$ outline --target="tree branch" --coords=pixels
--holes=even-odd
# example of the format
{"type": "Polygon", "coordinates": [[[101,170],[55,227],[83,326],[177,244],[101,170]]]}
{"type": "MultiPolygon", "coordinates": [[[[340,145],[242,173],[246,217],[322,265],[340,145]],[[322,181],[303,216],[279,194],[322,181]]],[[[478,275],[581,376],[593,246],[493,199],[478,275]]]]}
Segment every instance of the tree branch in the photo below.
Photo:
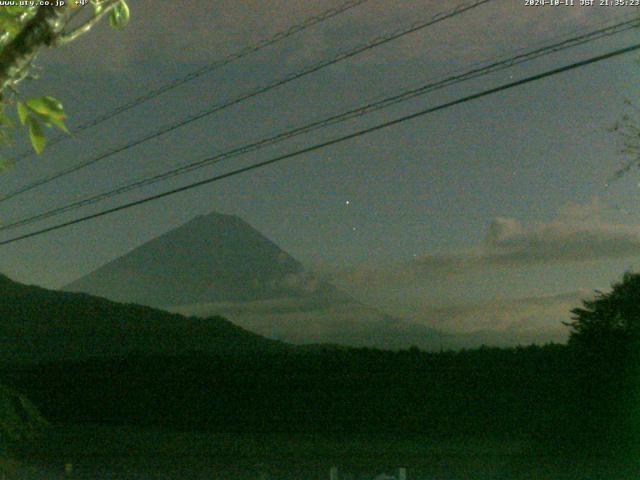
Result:
{"type": "Polygon", "coordinates": [[[70,8],[66,6],[61,7],[41,6],[34,17],[26,23],[24,27],[16,37],[0,51],[0,96],[9,85],[14,85],[20,81],[21,75],[29,66],[41,48],[54,45],[56,39],[61,33],[66,23],[70,8]]]}
{"type": "Polygon", "coordinates": [[[103,3],[105,5],[99,14],[95,14],[84,23],[70,32],[60,34],[54,41],[54,45],[57,46],[63,45],[76,39],[80,36],[88,32],[107,14],[121,1],[119,0],[110,0],[103,3]]]}

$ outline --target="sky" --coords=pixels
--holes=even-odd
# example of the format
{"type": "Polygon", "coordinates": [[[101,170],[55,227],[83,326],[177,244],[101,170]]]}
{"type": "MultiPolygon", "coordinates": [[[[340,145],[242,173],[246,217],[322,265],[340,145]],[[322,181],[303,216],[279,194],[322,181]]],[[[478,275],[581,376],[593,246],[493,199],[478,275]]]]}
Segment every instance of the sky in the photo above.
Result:
{"type": "MultiPolygon", "coordinates": [[[[626,159],[618,153],[621,138],[609,130],[630,110],[624,100],[639,101],[640,54],[629,54],[466,103],[273,165],[95,220],[2,247],[0,271],[19,281],[57,289],[152,238],[212,210],[240,216],[308,267],[370,305],[450,331],[473,331],[488,328],[555,328],[593,289],[605,289],[627,269],[638,268],[640,257],[640,189],[636,170],[614,183],[609,180],[626,159]]],[[[0,218],[5,224],[98,192],[298,126],[489,61],[616,21],[638,11],[627,7],[526,6],[524,0],[494,0],[472,10],[359,55],[213,115],[0,204],[0,218]]],[[[37,62],[39,79],[22,85],[24,96],[50,94],[64,102],[72,128],[170,81],[343,3],[338,1],[203,1],[130,0],[132,22],[121,32],[102,25],[70,45],[42,53],[37,62]]],[[[20,162],[0,177],[0,192],[12,190],[229,99],[466,2],[372,0],[257,53],[186,84],[135,109],[20,162]]],[[[209,167],[21,229],[0,232],[2,240],[294,150],[476,92],[639,42],[636,29],[425,95],[409,102],[209,167]]],[[[27,144],[19,138],[17,152],[27,144]]]]}

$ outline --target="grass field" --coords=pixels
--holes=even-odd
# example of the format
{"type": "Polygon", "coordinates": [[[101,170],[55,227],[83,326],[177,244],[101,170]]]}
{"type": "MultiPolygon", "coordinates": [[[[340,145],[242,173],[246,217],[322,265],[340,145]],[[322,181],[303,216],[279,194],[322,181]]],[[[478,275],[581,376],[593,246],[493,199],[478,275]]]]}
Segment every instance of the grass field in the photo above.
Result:
{"type": "Polygon", "coordinates": [[[24,464],[38,465],[39,474],[31,473],[29,478],[59,478],[96,479],[100,478],[173,479],[281,479],[285,480],[328,479],[330,466],[339,466],[342,479],[371,479],[383,472],[394,474],[399,466],[406,466],[409,480],[518,479],[640,479],[640,471],[596,456],[578,461],[547,453],[543,455],[529,443],[523,441],[478,439],[439,440],[426,437],[410,437],[385,435],[338,437],[316,435],[258,434],[247,435],[182,432],[138,428],[86,425],[82,426],[54,426],[34,449],[25,454],[24,464]],[[73,472],[64,476],[64,464],[73,464],[73,472]]]}

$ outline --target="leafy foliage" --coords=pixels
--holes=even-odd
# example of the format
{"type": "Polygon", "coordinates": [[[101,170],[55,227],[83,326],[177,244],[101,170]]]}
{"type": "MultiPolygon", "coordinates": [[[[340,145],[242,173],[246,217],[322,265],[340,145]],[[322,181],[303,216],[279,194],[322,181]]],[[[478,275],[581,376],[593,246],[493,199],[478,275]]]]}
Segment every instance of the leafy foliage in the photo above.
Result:
{"type": "Polygon", "coordinates": [[[25,23],[33,17],[37,11],[37,6],[6,6],[4,7],[0,7],[0,32],[3,32],[0,36],[0,48],[1,48],[8,44],[22,29],[25,23]]]}
{"type": "Polygon", "coordinates": [[[374,432],[423,433],[434,437],[499,436],[537,440],[543,448],[588,451],[590,443],[597,449],[640,444],[633,439],[637,424],[629,421],[628,412],[637,410],[638,376],[624,374],[624,358],[584,355],[583,350],[562,345],[505,349],[485,348],[456,352],[428,353],[415,348],[398,352],[329,346],[299,347],[272,341],[244,331],[219,317],[206,319],[190,318],[132,304],[120,304],[89,295],[54,291],[19,284],[0,275],[0,319],[8,341],[4,346],[14,365],[5,362],[0,377],[4,383],[22,390],[52,422],[158,426],[163,428],[228,432],[370,433],[374,432]]]}
{"type": "Polygon", "coordinates": [[[27,126],[31,142],[34,149],[38,154],[42,153],[46,144],[46,140],[42,126],[44,125],[50,128],[54,126],[67,133],[67,129],[64,123],[66,116],[61,103],[53,97],[48,96],[28,99],[25,103],[17,102],[17,111],[21,124],[27,126]]]}
{"type": "Polygon", "coordinates": [[[640,395],[640,273],[625,272],[620,282],[614,283],[609,293],[597,292],[595,298],[583,301],[583,307],[572,310],[572,322],[566,324],[571,328],[569,344],[575,350],[576,374],[575,380],[579,392],[584,393],[584,398],[575,399],[576,416],[581,420],[577,425],[579,430],[601,438],[604,443],[617,443],[621,449],[631,455],[637,455],[640,450],[640,414],[638,409],[640,395]]]}
{"type": "Polygon", "coordinates": [[[122,29],[128,24],[130,16],[130,12],[127,4],[124,0],[119,2],[111,12],[109,18],[109,22],[112,27],[118,29],[122,29]]]}
{"type": "Polygon", "coordinates": [[[599,346],[610,345],[616,347],[627,346],[640,340],[640,274],[627,272],[623,276],[622,281],[614,284],[610,293],[596,292],[596,299],[583,301],[583,307],[572,310],[572,322],[566,324],[571,328],[570,341],[575,344],[590,346],[599,346]]]}
{"type": "MultiPolygon", "coordinates": [[[[53,97],[45,96],[28,99],[24,102],[14,100],[18,96],[14,85],[24,77],[28,78],[26,71],[20,73],[20,78],[11,86],[13,95],[2,92],[0,107],[0,146],[6,146],[13,143],[14,122],[10,118],[5,107],[15,101],[20,122],[27,129],[31,144],[36,153],[41,154],[47,144],[43,126],[49,128],[54,127],[68,134],[64,121],[66,116],[61,103],[53,97]]],[[[110,0],[92,0],[93,14],[84,24],[71,33],[63,31],[60,35],[67,36],[66,40],[73,39],[91,29],[94,20],[99,20],[102,15],[109,13],[109,23],[113,28],[122,29],[128,24],[130,17],[130,10],[125,0],[116,1],[110,0]]],[[[38,12],[39,6],[1,6],[0,11],[0,53],[4,50],[20,33],[38,12]]],[[[9,168],[13,163],[9,160],[0,158],[0,172],[9,168]]],[[[70,2],[69,6],[63,8],[79,8],[70,2]]]]}
{"type": "Polygon", "coordinates": [[[46,143],[46,139],[44,134],[43,125],[50,127],[55,126],[64,131],[67,131],[63,121],[65,117],[64,111],[61,104],[52,97],[29,98],[25,103],[17,101],[17,112],[20,123],[28,128],[29,135],[31,143],[36,153],[40,154],[44,149],[46,143]]]}

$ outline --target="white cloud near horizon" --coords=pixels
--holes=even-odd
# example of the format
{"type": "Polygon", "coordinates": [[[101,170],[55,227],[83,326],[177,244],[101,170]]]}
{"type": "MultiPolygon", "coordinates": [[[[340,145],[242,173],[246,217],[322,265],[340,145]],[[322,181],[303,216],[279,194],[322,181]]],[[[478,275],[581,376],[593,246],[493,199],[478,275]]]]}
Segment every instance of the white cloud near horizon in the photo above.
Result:
{"type": "Polygon", "coordinates": [[[557,217],[549,222],[541,222],[525,225],[515,218],[497,217],[490,222],[483,243],[465,251],[440,254],[422,254],[408,262],[382,266],[372,264],[359,266],[348,270],[319,270],[321,276],[327,279],[337,277],[345,282],[373,286],[394,283],[412,283],[425,279],[442,278],[465,274],[480,269],[505,268],[520,268],[541,265],[557,265],[594,262],[610,259],[622,259],[640,256],[640,226],[609,222],[601,218],[598,203],[585,204],[568,204],[559,209],[557,217]]]}
{"type": "Polygon", "coordinates": [[[457,254],[437,255],[425,255],[416,259],[414,263],[418,272],[440,271],[445,270],[453,273],[472,268],[492,266],[519,267],[540,264],[557,264],[591,262],[607,259],[617,259],[640,256],[640,225],[631,225],[611,222],[602,218],[603,207],[597,198],[586,204],[568,203],[559,209],[556,217],[548,222],[539,222],[529,225],[525,225],[515,218],[497,217],[492,220],[488,228],[483,244],[475,247],[469,252],[457,254]]]}
{"type": "Polygon", "coordinates": [[[406,262],[384,265],[368,264],[349,269],[325,270],[320,274],[324,280],[333,282],[361,301],[428,326],[455,333],[469,333],[487,331],[510,333],[518,332],[541,333],[546,332],[554,338],[564,338],[569,331],[560,322],[570,320],[570,310],[580,305],[582,299],[589,298],[595,288],[604,289],[640,257],[640,225],[617,223],[606,218],[607,210],[597,198],[586,204],[569,203],[559,208],[556,217],[548,221],[526,224],[515,218],[497,217],[490,221],[483,241],[467,250],[440,254],[426,253],[406,262]]]}
{"type": "Polygon", "coordinates": [[[463,333],[470,334],[491,331],[498,333],[545,333],[553,337],[563,337],[568,334],[568,330],[561,322],[571,320],[571,310],[581,304],[582,300],[591,296],[589,292],[585,290],[578,291],[548,296],[530,297],[518,299],[494,299],[482,302],[446,307],[438,307],[432,308],[425,305],[418,309],[411,319],[416,322],[432,326],[446,333],[463,333]]]}

